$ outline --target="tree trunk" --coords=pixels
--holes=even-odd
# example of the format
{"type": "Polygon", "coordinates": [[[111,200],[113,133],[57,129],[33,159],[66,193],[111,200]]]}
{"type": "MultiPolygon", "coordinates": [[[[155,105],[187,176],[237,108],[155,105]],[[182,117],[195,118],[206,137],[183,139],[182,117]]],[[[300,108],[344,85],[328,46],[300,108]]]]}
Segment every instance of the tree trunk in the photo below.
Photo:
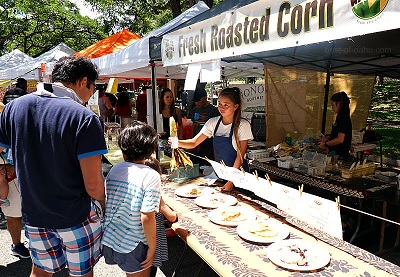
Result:
{"type": "Polygon", "coordinates": [[[175,18],[181,14],[182,13],[181,11],[181,7],[180,0],[170,0],[170,5],[173,17],[174,18],[175,18]]]}
{"type": "Polygon", "coordinates": [[[210,8],[214,7],[213,6],[213,0],[203,0],[204,3],[210,8]]]}

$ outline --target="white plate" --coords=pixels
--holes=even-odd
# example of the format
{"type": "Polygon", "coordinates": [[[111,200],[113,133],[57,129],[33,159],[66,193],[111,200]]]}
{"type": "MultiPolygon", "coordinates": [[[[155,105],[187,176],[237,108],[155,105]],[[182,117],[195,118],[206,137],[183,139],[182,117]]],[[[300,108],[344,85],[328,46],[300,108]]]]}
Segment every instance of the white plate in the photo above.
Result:
{"type": "Polygon", "coordinates": [[[316,243],[300,239],[290,239],[286,240],[278,241],[270,245],[267,249],[267,255],[270,260],[275,264],[284,268],[292,270],[305,271],[317,270],[327,265],[330,261],[330,254],[321,246],[316,243]],[[303,251],[308,259],[308,263],[305,265],[300,265],[295,261],[302,261],[299,253],[290,249],[298,249],[303,251]]]}
{"type": "Polygon", "coordinates": [[[209,219],[214,223],[227,226],[236,226],[241,223],[245,222],[248,220],[254,220],[256,217],[255,210],[249,207],[237,206],[228,206],[222,207],[212,210],[208,214],[209,219]],[[232,216],[231,220],[228,216],[232,216]]]}
{"type": "Polygon", "coordinates": [[[196,198],[195,203],[199,206],[206,208],[216,208],[224,206],[231,206],[237,204],[237,199],[233,196],[225,194],[220,193],[217,193],[213,194],[206,194],[196,198]]]}
{"type": "Polygon", "coordinates": [[[186,186],[180,187],[175,190],[175,194],[181,197],[195,198],[200,196],[202,193],[206,188],[207,187],[201,186],[193,185],[190,185],[186,186]]]}
{"type": "Polygon", "coordinates": [[[283,224],[272,219],[266,219],[264,220],[255,220],[248,222],[244,223],[240,223],[237,228],[237,232],[239,236],[246,240],[253,242],[262,243],[272,243],[287,238],[289,235],[289,230],[283,224]],[[269,229],[263,229],[266,225],[269,229]],[[257,232],[258,229],[260,232],[257,232]],[[259,233],[260,235],[256,234],[259,233]]]}

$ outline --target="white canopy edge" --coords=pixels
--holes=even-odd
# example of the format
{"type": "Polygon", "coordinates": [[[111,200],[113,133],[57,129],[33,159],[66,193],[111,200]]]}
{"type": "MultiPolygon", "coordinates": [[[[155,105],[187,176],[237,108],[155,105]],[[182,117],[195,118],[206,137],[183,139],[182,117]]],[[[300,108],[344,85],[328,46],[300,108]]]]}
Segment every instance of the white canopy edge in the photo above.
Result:
{"type": "Polygon", "coordinates": [[[137,75],[143,71],[148,72],[150,58],[149,53],[149,39],[152,37],[159,37],[183,23],[201,13],[209,9],[209,7],[204,2],[200,1],[198,3],[161,27],[153,31],[125,48],[110,54],[97,58],[91,60],[98,66],[100,73],[100,77],[105,76],[128,75],[132,77],[143,78],[137,75]],[[142,69],[138,71],[133,71],[137,69],[142,69]]]}
{"type": "Polygon", "coordinates": [[[76,51],[75,51],[64,43],[60,43],[54,48],[31,60],[27,62],[23,62],[16,66],[2,70],[0,70],[0,79],[5,80],[12,80],[20,77],[24,77],[26,79],[32,79],[39,80],[38,78],[37,69],[41,68],[42,63],[46,63],[58,60],[62,57],[67,56],[73,55],[76,51]]]}

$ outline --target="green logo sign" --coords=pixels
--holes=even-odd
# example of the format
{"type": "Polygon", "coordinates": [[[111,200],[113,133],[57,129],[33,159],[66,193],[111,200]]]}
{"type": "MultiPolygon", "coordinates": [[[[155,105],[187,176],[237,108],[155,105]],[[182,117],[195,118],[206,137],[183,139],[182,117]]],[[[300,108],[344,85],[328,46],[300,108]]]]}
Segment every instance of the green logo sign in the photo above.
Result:
{"type": "Polygon", "coordinates": [[[385,8],[389,0],[351,0],[352,10],[355,15],[359,18],[365,20],[367,20],[375,17],[381,13],[385,8]]]}

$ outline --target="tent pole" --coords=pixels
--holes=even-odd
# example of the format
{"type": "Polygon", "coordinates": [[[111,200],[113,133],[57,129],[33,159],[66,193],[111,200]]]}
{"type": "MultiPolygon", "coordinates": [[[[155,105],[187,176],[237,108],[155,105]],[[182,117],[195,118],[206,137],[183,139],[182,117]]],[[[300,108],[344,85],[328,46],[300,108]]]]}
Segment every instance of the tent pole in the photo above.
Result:
{"type": "Polygon", "coordinates": [[[157,86],[156,82],[155,65],[154,63],[153,63],[151,63],[151,78],[152,92],[152,96],[153,104],[152,102],[153,108],[153,126],[157,131],[157,120],[156,101],[157,86]]]}
{"type": "Polygon", "coordinates": [[[326,82],[324,88],[325,92],[324,99],[323,116],[322,120],[321,133],[324,134],[325,134],[326,122],[327,112],[327,108],[329,96],[330,78],[331,74],[330,63],[330,59],[327,63],[327,64],[326,82]]]}

